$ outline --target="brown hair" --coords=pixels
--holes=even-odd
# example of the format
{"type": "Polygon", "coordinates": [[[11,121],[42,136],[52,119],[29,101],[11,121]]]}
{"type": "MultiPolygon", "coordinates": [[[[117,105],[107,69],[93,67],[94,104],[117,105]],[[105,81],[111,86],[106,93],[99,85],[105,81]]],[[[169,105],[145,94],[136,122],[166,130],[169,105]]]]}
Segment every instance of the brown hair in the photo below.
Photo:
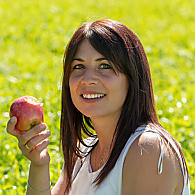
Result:
{"type": "MultiPolygon", "coordinates": [[[[67,173],[67,183],[66,192],[69,192],[72,182],[72,172],[77,158],[83,158],[82,152],[79,150],[78,143],[81,143],[89,148],[83,141],[83,136],[95,137],[91,129],[93,129],[93,125],[88,117],[82,115],[73,104],[70,95],[69,80],[72,60],[76,53],[78,47],[83,40],[87,39],[96,50],[115,65],[118,71],[125,74],[129,83],[129,87],[126,99],[123,106],[121,114],[114,132],[113,140],[115,140],[113,149],[106,164],[99,174],[94,182],[98,185],[101,183],[113,168],[121,152],[130,136],[135,132],[136,128],[143,124],[153,124],[157,126],[174,141],[182,156],[183,162],[186,166],[185,160],[180,147],[176,140],[165,130],[159,124],[155,108],[154,98],[150,70],[148,61],[142,45],[137,36],[123,24],[109,19],[104,19],[89,23],[85,23],[75,32],[66,49],[63,62],[64,66],[64,71],[62,85],[62,108],[60,134],[60,142],[62,145],[65,164],[65,168],[67,173]]],[[[96,143],[91,147],[93,148],[98,143],[96,143]]],[[[163,134],[161,135],[166,139],[163,134]]]]}

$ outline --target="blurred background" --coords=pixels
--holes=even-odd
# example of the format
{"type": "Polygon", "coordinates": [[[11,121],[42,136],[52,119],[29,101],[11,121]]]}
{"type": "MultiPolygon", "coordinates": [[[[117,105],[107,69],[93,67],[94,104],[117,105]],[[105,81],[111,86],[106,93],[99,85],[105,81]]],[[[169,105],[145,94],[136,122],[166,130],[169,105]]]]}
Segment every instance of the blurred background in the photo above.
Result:
{"type": "Polygon", "coordinates": [[[0,0],[0,194],[20,195],[25,193],[27,183],[28,173],[30,163],[21,153],[18,148],[16,139],[6,133],[6,124],[9,119],[9,109],[12,102],[20,96],[29,95],[36,97],[43,103],[45,121],[52,133],[50,137],[50,144],[48,148],[51,158],[50,169],[52,187],[55,184],[59,176],[63,161],[62,153],[59,150],[59,138],[61,98],[62,62],[64,52],[66,45],[74,32],[83,22],[106,18],[110,18],[119,21],[127,26],[138,35],[145,49],[149,62],[151,70],[158,116],[161,123],[181,144],[187,163],[189,170],[192,194],[195,194],[195,141],[194,129],[195,107],[195,18],[194,12],[195,8],[195,0],[176,0],[172,1],[168,0],[159,1],[153,0],[141,0],[137,1],[131,0],[100,0],[77,0],[73,1],[69,0],[57,0],[53,1],[47,0],[35,0],[31,1],[25,0],[0,0]]]}

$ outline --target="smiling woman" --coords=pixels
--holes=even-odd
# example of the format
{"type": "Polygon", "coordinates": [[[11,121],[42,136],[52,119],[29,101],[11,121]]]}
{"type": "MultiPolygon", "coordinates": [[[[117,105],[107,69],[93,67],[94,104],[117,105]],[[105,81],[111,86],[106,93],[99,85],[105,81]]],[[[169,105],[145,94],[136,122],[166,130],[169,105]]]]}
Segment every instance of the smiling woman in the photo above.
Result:
{"type": "Polygon", "coordinates": [[[22,135],[17,135],[15,131],[16,118],[12,118],[8,123],[8,132],[17,137],[19,141],[19,146],[22,152],[31,162],[27,194],[78,195],[129,195],[133,194],[140,195],[144,194],[155,195],[189,195],[190,193],[188,170],[180,144],[159,123],[155,108],[154,98],[150,70],[146,55],[141,43],[136,35],[124,25],[116,21],[106,19],[83,24],[74,34],[66,48],[63,64],[62,97],[62,106],[60,130],[60,142],[62,146],[64,158],[64,165],[60,177],[51,192],[50,187],[49,166],[50,158],[47,150],[48,140],[44,139],[50,135],[49,131],[40,132],[47,127],[43,124],[34,127],[26,133],[22,135]],[[30,152],[25,146],[27,144],[31,146],[38,146],[34,151],[30,152]]]}
{"type": "Polygon", "coordinates": [[[66,193],[70,195],[81,194],[115,194],[119,195],[132,194],[189,194],[188,170],[186,164],[180,145],[159,123],[156,113],[150,71],[149,65],[143,47],[136,35],[124,25],[116,21],[106,19],[82,25],[74,34],[67,47],[64,58],[64,73],[62,91],[61,139],[65,161],[63,171],[66,176],[61,178],[63,182],[56,184],[56,186],[63,185],[66,193]],[[92,134],[95,130],[96,134],[92,134]],[[88,139],[84,139],[87,135],[88,139]]]}

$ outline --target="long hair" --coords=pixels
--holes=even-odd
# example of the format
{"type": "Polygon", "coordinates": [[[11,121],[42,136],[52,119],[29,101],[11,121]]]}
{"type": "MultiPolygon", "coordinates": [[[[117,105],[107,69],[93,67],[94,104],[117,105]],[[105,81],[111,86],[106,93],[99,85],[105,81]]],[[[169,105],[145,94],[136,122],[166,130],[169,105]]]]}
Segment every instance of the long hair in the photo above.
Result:
{"type": "MultiPolygon", "coordinates": [[[[62,107],[60,133],[60,142],[62,145],[65,164],[65,169],[67,173],[66,188],[66,193],[70,190],[72,183],[72,172],[77,158],[82,158],[84,157],[78,146],[81,142],[84,146],[88,147],[83,141],[83,136],[87,136],[94,137],[93,130],[93,126],[89,118],[82,115],[82,113],[78,111],[71,100],[69,82],[72,61],[76,53],[78,47],[83,40],[87,39],[94,48],[101,54],[115,65],[116,69],[127,77],[129,86],[126,98],[117,124],[115,130],[112,141],[114,140],[114,145],[108,160],[103,168],[95,180],[97,186],[102,182],[113,168],[121,152],[130,136],[135,132],[136,128],[143,124],[153,124],[157,126],[174,141],[182,156],[183,162],[186,166],[185,160],[180,147],[178,143],[166,130],[162,128],[158,120],[156,112],[152,84],[150,70],[147,58],[142,45],[137,36],[129,29],[124,25],[116,21],[105,19],[89,23],[84,23],[74,34],[67,47],[64,55],[63,66],[64,71],[62,85],[62,107]]],[[[95,147],[96,143],[91,147],[95,147]]],[[[162,134],[164,138],[166,137],[162,134]]]]}

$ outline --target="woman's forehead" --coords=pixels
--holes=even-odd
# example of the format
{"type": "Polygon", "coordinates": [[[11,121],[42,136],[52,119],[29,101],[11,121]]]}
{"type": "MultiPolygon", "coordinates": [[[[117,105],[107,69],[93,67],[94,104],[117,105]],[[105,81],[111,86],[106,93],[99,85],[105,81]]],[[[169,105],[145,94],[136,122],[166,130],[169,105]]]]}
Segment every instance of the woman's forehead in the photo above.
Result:
{"type": "Polygon", "coordinates": [[[84,39],[79,45],[74,56],[74,58],[83,58],[90,57],[106,59],[105,56],[104,56],[95,49],[87,39],[84,39]]]}

